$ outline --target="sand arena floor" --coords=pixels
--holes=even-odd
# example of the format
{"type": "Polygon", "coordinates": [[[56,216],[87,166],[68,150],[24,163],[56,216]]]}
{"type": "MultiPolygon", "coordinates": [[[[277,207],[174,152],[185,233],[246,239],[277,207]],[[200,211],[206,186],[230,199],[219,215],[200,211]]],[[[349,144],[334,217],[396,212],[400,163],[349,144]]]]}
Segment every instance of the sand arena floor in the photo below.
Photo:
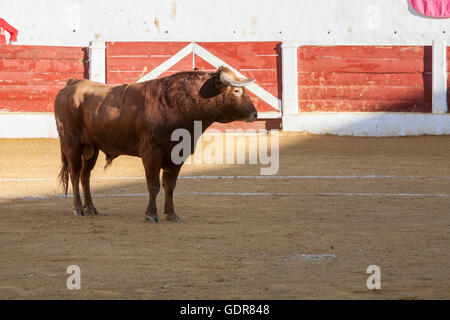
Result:
{"type": "MultiPolygon", "coordinates": [[[[56,182],[60,161],[58,140],[49,139],[0,139],[0,299],[132,298],[137,299],[322,299],[334,298],[381,299],[450,299],[450,136],[434,137],[363,138],[285,134],[280,135],[280,168],[275,177],[259,178],[259,165],[188,165],[183,168],[175,194],[176,211],[183,221],[176,223],[164,222],[154,225],[143,222],[147,201],[143,167],[140,159],[122,156],[114,161],[112,167],[104,171],[104,154],[100,156],[93,174],[92,184],[94,203],[102,216],[75,217],[71,215],[72,198],[63,196],[56,182]],[[67,267],[74,264],[81,268],[81,290],[66,289],[67,267]],[[378,265],[381,270],[381,290],[367,290],[368,265],[378,265]]],[[[162,191],[157,203],[162,218],[163,197],[162,191]]]]}

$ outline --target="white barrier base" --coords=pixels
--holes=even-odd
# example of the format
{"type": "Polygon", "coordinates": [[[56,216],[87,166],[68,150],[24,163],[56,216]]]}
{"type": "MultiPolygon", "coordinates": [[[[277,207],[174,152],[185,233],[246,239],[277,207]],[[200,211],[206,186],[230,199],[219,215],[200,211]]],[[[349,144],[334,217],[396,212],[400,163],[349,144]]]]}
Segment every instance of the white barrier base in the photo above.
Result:
{"type": "MultiPolygon", "coordinates": [[[[347,112],[337,113],[315,112],[290,115],[284,115],[282,119],[283,131],[306,132],[313,134],[324,134],[358,136],[410,136],[427,134],[432,135],[439,135],[450,134],[450,114],[401,113],[387,112],[379,112],[373,113],[367,112],[347,112]]],[[[7,113],[0,113],[0,138],[58,138],[55,121],[53,113],[7,113]]]]}
{"type": "Polygon", "coordinates": [[[0,138],[58,138],[55,119],[53,113],[42,112],[30,113],[17,113],[13,112],[7,113],[0,113],[0,138]]]}
{"type": "Polygon", "coordinates": [[[282,123],[283,131],[306,132],[313,134],[326,134],[356,136],[411,136],[428,134],[429,135],[439,135],[450,134],[450,114],[415,113],[393,112],[343,112],[337,113],[315,112],[313,113],[303,113],[283,116],[282,123]]]}

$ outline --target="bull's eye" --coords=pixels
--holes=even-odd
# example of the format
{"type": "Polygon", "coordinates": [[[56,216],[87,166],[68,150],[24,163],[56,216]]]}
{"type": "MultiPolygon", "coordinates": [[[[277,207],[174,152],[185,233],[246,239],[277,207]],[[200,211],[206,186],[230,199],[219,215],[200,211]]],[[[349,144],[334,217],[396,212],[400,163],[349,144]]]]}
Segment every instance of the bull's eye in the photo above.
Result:
{"type": "Polygon", "coordinates": [[[241,88],[234,88],[233,91],[234,95],[238,96],[242,95],[243,91],[241,88]]]}

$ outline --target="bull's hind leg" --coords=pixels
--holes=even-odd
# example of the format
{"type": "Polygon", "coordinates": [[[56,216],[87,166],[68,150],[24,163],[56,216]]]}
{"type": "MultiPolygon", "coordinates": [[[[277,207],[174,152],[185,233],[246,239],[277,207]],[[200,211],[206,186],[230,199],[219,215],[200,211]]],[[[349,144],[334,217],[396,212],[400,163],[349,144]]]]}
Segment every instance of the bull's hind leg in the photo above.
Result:
{"type": "Polygon", "coordinates": [[[161,150],[148,147],[141,151],[141,156],[145,170],[147,183],[147,187],[149,194],[149,201],[145,216],[146,221],[152,223],[156,223],[160,220],[157,214],[156,199],[158,194],[160,190],[160,183],[159,176],[161,168],[161,150]]]}
{"type": "Polygon", "coordinates": [[[94,167],[98,157],[99,150],[94,146],[85,146],[83,150],[82,159],[81,180],[81,184],[83,189],[84,201],[84,213],[88,215],[97,215],[98,213],[92,201],[90,189],[90,177],[91,171],[94,167]]]}
{"type": "Polygon", "coordinates": [[[176,181],[178,177],[179,172],[181,168],[181,165],[173,165],[169,167],[163,169],[163,186],[165,193],[165,199],[164,212],[168,221],[179,221],[180,217],[175,213],[173,201],[173,193],[176,186],[176,181]]]}
{"type": "Polygon", "coordinates": [[[72,184],[73,196],[73,214],[76,216],[80,215],[84,215],[84,213],[80,196],[79,187],[80,174],[82,166],[81,152],[82,152],[81,146],[75,146],[66,149],[64,153],[68,161],[69,172],[70,178],[72,184]]]}

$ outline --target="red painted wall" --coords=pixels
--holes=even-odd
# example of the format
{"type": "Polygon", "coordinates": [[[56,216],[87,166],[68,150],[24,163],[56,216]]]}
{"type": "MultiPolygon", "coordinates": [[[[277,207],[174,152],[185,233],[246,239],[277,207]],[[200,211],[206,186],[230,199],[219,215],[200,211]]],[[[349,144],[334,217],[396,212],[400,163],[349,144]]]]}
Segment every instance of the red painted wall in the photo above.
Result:
{"type": "MultiPolygon", "coordinates": [[[[342,111],[386,111],[431,112],[431,47],[410,46],[302,46],[298,49],[299,65],[299,102],[300,112],[323,111],[335,112],[342,111]]],[[[68,78],[88,78],[87,48],[80,47],[30,46],[9,46],[0,46],[0,111],[49,112],[53,111],[53,100],[59,89],[63,87],[68,78]]],[[[281,99],[281,56],[278,42],[232,42],[230,43],[198,43],[204,48],[237,69],[246,76],[256,78],[259,85],[277,97],[281,99]]],[[[107,44],[107,83],[123,83],[134,82],[186,46],[189,42],[117,42],[107,44]]],[[[191,54],[160,76],[164,76],[183,70],[191,70],[195,67],[201,70],[213,70],[214,68],[201,58],[191,54]]],[[[259,111],[274,111],[269,106],[253,96],[255,103],[259,111]]],[[[447,47],[447,68],[450,76],[450,47],[447,47]]],[[[447,100],[450,106],[450,94],[447,100]]],[[[450,80],[448,86],[450,92],[450,80]]]]}
{"type": "Polygon", "coordinates": [[[87,53],[86,48],[80,47],[33,46],[24,46],[0,45],[0,111],[45,112],[53,112],[54,99],[58,91],[63,87],[68,78],[88,78],[87,53]]]}
{"type": "Polygon", "coordinates": [[[431,82],[432,54],[431,47],[406,46],[303,46],[298,49],[299,103],[300,112],[325,111],[329,112],[352,111],[392,111],[415,112],[431,112],[431,82]]]}

